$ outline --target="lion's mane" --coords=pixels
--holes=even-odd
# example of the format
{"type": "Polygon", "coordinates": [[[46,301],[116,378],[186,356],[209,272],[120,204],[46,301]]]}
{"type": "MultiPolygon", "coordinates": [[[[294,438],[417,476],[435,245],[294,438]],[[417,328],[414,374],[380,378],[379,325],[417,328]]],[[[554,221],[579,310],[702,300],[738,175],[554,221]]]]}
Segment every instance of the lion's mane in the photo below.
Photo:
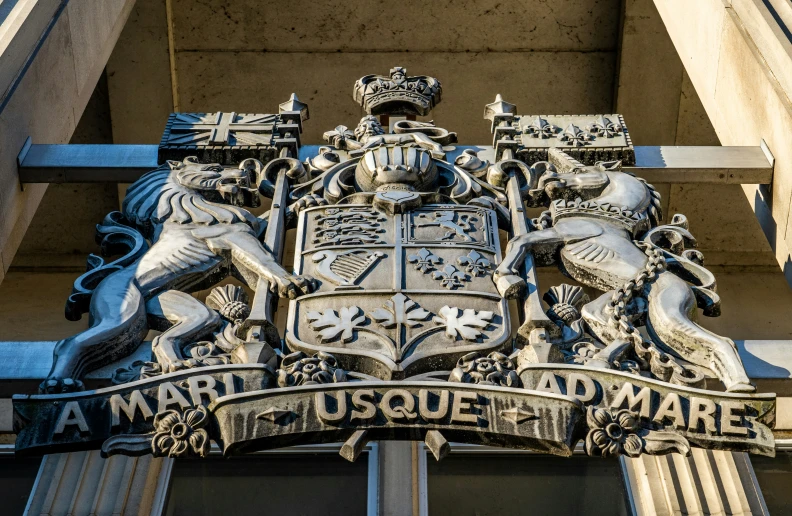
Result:
{"type": "Polygon", "coordinates": [[[218,174],[208,170],[201,170],[197,167],[189,169],[175,170],[166,165],[144,175],[129,188],[121,209],[127,219],[148,233],[153,226],[165,223],[213,225],[218,223],[227,224],[243,222],[256,229],[258,225],[258,219],[243,208],[226,204],[215,203],[204,198],[200,191],[188,187],[179,182],[179,175],[190,175],[190,184],[213,185],[218,174]]]}

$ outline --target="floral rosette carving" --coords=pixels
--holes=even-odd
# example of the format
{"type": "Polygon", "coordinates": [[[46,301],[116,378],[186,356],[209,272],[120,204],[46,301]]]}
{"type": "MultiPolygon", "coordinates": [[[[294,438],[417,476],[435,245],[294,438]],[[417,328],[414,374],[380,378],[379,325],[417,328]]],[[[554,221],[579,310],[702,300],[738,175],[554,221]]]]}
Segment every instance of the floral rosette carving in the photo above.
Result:
{"type": "Polygon", "coordinates": [[[690,445],[684,437],[671,432],[651,430],[642,426],[637,414],[626,409],[620,410],[614,413],[606,409],[599,409],[591,406],[587,409],[586,420],[589,430],[585,440],[585,449],[587,454],[591,456],[607,457],[625,455],[631,457],[637,457],[644,453],[652,455],[662,455],[670,453],[679,453],[686,456],[690,454],[690,445]]]}
{"type": "Polygon", "coordinates": [[[321,384],[338,383],[347,381],[347,376],[345,371],[337,366],[337,360],[329,353],[320,352],[310,358],[302,352],[295,352],[284,357],[280,368],[277,372],[279,387],[286,387],[321,384]]]}
{"type": "Polygon", "coordinates": [[[448,381],[484,385],[492,385],[508,387],[517,387],[521,385],[520,379],[515,370],[515,364],[510,358],[500,352],[492,352],[484,358],[476,351],[465,355],[458,360],[456,368],[451,371],[448,381]]]}
{"type": "Polygon", "coordinates": [[[613,414],[605,409],[597,409],[593,407],[588,407],[586,417],[589,430],[585,440],[585,447],[588,454],[592,456],[600,456],[604,457],[626,455],[633,457],[639,456],[643,449],[643,440],[636,432],[639,428],[639,423],[634,414],[628,410],[621,410],[613,414]]]}
{"type": "Polygon", "coordinates": [[[208,415],[206,410],[202,405],[196,408],[186,410],[181,414],[175,410],[168,410],[156,415],[153,423],[155,431],[151,442],[152,452],[155,457],[176,457],[195,456],[206,457],[209,451],[209,440],[207,432],[204,428],[208,421],[208,415]]]}

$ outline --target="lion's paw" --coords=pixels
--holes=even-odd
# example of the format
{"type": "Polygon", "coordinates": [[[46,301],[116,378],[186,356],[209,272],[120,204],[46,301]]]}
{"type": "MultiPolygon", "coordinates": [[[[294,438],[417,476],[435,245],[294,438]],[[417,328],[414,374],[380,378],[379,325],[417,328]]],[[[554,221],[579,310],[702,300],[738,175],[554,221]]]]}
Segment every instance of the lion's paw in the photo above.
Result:
{"type": "Polygon", "coordinates": [[[302,276],[286,274],[288,275],[276,277],[274,280],[273,291],[276,291],[280,297],[285,298],[294,299],[303,295],[309,294],[317,289],[317,283],[315,279],[306,275],[302,276]]]}
{"type": "Polygon", "coordinates": [[[84,385],[82,381],[69,378],[48,378],[41,383],[39,387],[39,392],[43,394],[60,394],[81,391],[85,389],[84,385]]]}

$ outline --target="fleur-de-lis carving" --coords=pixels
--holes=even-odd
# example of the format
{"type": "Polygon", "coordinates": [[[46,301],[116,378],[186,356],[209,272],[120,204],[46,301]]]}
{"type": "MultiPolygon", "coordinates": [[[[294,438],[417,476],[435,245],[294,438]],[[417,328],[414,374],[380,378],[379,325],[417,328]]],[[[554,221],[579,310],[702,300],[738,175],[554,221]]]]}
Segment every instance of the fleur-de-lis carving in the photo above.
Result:
{"type": "Polygon", "coordinates": [[[558,134],[557,138],[568,145],[578,147],[588,145],[590,141],[594,140],[595,138],[592,134],[582,130],[574,124],[570,124],[562,133],[558,134]]]}
{"type": "Polygon", "coordinates": [[[446,265],[442,271],[437,271],[433,272],[433,279],[440,281],[442,286],[450,290],[464,285],[463,283],[467,278],[465,274],[452,265],[446,265]]]}
{"type": "Polygon", "coordinates": [[[374,310],[370,315],[376,322],[385,328],[392,328],[399,324],[403,324],[411,328],[420,324],[432,314],[419,306],[419,305],[399,292],[386,302],[385,307],[374,310]]]}
{"type": "Polygon", "coordinates": [[[604,116],[600,116],[597,119],[586,127],[587,131],[597,136],[603,137],[612,138],[621,133],[623,128],[619,123],[615,122],[604,116]]]}
{"type": "Polygon", "coordinates": [[[457,262],[469,273],[475,276],[482,276],[489,272],[492,263],[474,250],[471,250],[467,255],[457,258],[457,262]]]}
{"type": "Polygon", "coordinates": [[[559,128],[538,115],[529,125],[524,128],[524,133],[534,138],[546,139],[555,136],[559,128]]]}
{"type": "Polygon", "coordinates": [[[431,270],[435,269],[436,266],[442,262],[441,258],[435,255],[430,251],[425,248],[422,248],[415,254],[408,256],[408,261],[414,265],[415,269],[424,274],[431,270]]]}

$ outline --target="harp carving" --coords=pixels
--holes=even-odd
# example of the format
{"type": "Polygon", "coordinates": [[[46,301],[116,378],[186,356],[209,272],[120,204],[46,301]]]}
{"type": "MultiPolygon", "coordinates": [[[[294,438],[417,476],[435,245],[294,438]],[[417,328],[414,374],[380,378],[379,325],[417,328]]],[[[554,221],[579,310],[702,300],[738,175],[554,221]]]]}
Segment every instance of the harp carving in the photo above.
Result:
{"type": "Polygon", "coordinates": [[[337,285],[337,289],[350,288],[356,288],[356,282],[373,267],[378,260],[385,255],[381,252],[371,252],[365,249],[353,249],[344,251],[325,250],[315,253],[312,257],[313,262],[317,263],[316,272],[323,278],[337,285]]]}

